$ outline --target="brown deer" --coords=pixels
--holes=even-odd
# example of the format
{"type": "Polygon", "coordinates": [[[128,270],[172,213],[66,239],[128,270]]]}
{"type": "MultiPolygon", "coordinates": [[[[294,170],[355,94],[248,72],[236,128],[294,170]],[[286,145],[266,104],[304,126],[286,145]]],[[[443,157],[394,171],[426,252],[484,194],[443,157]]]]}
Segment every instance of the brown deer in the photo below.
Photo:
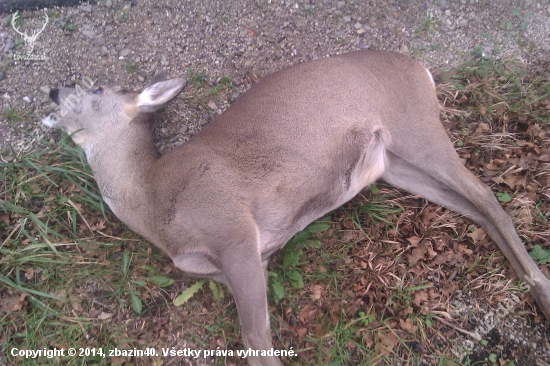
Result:
{"type": "MultiPolygon", "coordinates": [[[[411,58],[398,53],[375,51],[360,51],[303,63],[269,75],[254,85],[227,110],[186,143],[160,156],[152,145],[152,114],[176,96],[186,84],[186,79],[163,80],[156,77],[140,94],[108,88],[93,88],[75,99],[61,116],[52,116],[42,120],[47,126],[64,128],[84,150],[105,200],[114,213],[133,230],[160,248],[171,257],[178,268],[192,275],[211,278],[226,284],[234,296],[246,347],[261,351],[272,348],[266,293],[266,267],[269,256],[312,221],[348,201],[365,187],[379,179],[462,214],[482,226],[504,253],[519,277],[531,283],[530,291],[546,318],[550,320],[550,283],[528,254],[516,232],[512,220],[503,210],[491,190],[462,165],[439,119],[439,107],[433,79],[429,71],[411,58]]],[[[250,365],[281,365],[278,357],[261,356],[249,358],[250,365]]],[[[50,96],[58,105],[71,94],[70,89],[51,90],[50,96]]]]}

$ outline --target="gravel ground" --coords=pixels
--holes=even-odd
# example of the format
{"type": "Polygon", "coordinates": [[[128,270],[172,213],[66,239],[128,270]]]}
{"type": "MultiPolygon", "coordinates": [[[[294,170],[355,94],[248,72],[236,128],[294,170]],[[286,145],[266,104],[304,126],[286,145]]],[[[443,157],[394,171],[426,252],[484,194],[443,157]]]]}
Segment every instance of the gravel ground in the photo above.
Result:
{"type": "MultiPolygon", "coordinates": [[[[7,13],[0,22],[0,50],[2,57],[0,72],[0,149],[10,146],[17,150],[32,146],[38,136],[49,139],[54,135],[39,124],[40,118],[54,110],[47,96],[50,87],[79,83],[84,76],[93,79],[96,84],[117,83],[128,89],[138,90],[157,71],[166,70],[170,76],[188,76],[190,68],[197,74],[204,74],[208,82],[215,84],[224,76],[228,76],[234,86],[229,95],[221,100],[208,100],[206,105],[186,105],[184,98],[170,105],[171,121],[165,114],[156,127],[158,148],[163,151],[183,142],[219,113],[261,76],[300,62],[357,49],[386,49],[409,53],[430,68],[458,64],[474,52],[501,57],[517,57],[532,65],[547,65],[550,55],[550,3],[543,1],[440,0],[425,2],[414,0],[316,1],[235,0],[223,1],[198,0],[130,1],[105,0],[92,5],[86,4],[71,8],[48,9],[49,22],[37,39],[33,54],[44,59],[36,61],[13,60],[25,51],[20,36],[12,29],[7,13]],[[23,117],[21,121],[6,118],[6,112],[15,109],[23,117]]],[[[550,362],[550,350],[548,325],[529,326],[525,315],[492,323],[491,333],[497,334],[502,344],[519,339],[511,345],[535,348],[543,361],[550,362]]],[[[30,34],[44,25],[43,11],[21,13],[20,30],[30,34]]],[[[481,319],[486,315],[482,306],[469,311],[481,319]]],[[[10,160],[12,154],[5,149],[1,159],[10,160]]]]}
{"type": "MultiPolygon", "coordinates": [[[[338,1],[311,1],[307,2],[262,0],[226,1],[120,1],[106,0],[96,5],[49,9],[49,23],[38,37],[33,54],[45,57],[43,61],[14,61],[14,55],[22,54],[21,36],[14,32],[6,15],[0,25],[0,45],[4,66],[0,71],[0,87],[2,110],[15,107],[33,116],[17,123],[3,119],[0,123],[0,147],[11,145],[17,149],[29,145],[33,136],[42,136],[46,131],[39,123],[39,116],[47,115],[53,107],[47,97],[49,87],[78,82],[85,75],[100,84],[116,83],[131,89],[139,89],[147,78],[163,68],[172,76],[186,75],[189,68],[204,74],[214,83],[227,74],[237,87],[231,97],[235,98],[259,77],[295,63],[353,50],[369,48],[395,50],[411,54],[430,67],[459,63],[474,50],[487,54],[516,56],[530,63],[547,63],[550,51],[550,4],[540,1],[497,1],[474,0],[421,2],[416,0],[338,1]]],[[[182,128],[181,119],[174,124],[164,121],[158,131],[166,138],[158,138],[162,151],[193,134],[216,113],[216,109],[199,113],[178,105],[175,112],[184,118],[186,127],[182,128]]],[[[20,29],[30,34],[41,27],[44,21],[42,11],[23,13],[20,29]]],[[[222,109],[229,105],[226,101],[216,106],[222,109]]]]}

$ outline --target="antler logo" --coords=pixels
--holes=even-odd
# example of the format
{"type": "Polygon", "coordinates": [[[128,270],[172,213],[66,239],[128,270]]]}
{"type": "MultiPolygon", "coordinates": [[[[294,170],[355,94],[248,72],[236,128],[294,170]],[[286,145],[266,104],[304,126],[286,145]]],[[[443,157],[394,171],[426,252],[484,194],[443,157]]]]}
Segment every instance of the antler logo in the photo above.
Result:
{"type": "Polygon", "coordinates": [[[45,28],[48,23],[49,19],[48,15],[46,13],[44,14],[45,22],[41,29],[35,32],[30,36],[25,33],[27,32],[22,32],[18,30],[16,24],[16,20],[20,17],[16,11],[12,17],[11,24],[14,30],[22,36],[25,43],[25,51],[27,55],[32,54],[36,41],[38,37],[42,32],[45,28]]]}

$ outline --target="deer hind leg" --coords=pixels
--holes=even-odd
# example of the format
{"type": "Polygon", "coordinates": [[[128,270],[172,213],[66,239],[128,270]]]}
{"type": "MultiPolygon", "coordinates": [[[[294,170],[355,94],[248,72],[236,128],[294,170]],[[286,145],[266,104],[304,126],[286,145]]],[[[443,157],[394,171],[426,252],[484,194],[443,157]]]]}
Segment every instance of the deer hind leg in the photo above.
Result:
{"type": "MultiPolygon", "coordinates": [[[[427,162],[421,167],[412,164],[394,153],[388,151],[388,166],[382,177],[383,180],[392,185],[423,197],[434,203],[438,204],[466,216],[483,227],[487,233],[503,252],[520,278],[530,287],[532,295],[539,305],[546,318],[550,320],[550,282],[542,273],[527,252],[516,232],[510,216],[505,213],[492,191],[459,162],[459,158],[439,163],[427,162]]],[[[438,157],[433,158],[437,162],[438,157]]]]}

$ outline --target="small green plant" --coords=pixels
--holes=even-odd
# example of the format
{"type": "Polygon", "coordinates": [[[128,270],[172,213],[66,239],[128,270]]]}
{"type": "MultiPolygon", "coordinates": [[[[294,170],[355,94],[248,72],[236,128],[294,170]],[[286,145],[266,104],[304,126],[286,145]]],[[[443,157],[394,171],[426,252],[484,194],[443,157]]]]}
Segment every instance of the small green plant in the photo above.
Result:
{"type": "Polygon", "coordinates": [[[299,289],[304,287],[302,274],[298,271],[297,267],[304,254],[304,249],[309,248],[320,248],[321,244],[319,240],[314,238],[312,234],[325,231],[331,226],[326,222],[328,218],[323,218],[311,224],[297,234],[284,246],[283,263],[281,272],[268,271],[269,285],[273,299],[277,302],[284,298],[285,294],[285,281],[289,283],[292,287],[299,289]]]}
{"type": "Polygon", "coordinates": [[[501,202],[510,202],[512,198],[511,198],[510,194],[503,192],[497,192],[496,195],[497,199],[501,202]]]}
{"type": "Polygon", "coordinates": [[[126,72],[131,73],[135,73],[139,71],[138,67],[135,63],[131,62],[127,62],[129,63],[126,63],[125,68],[126,72]]]}
{"type": "MultiPolygon", "coordinates": [[[[357,227],[362,231],[362,224],[361,226],[362,217],[365,217],[369,223],[380,222],[389,225],[393,223],[386,218],[389,215],[401,212],[401,208],[397,207],[393,207],[385,203],[382,203],[384,197],[378,197],[377,199],[370,201],[362,202],[358,204],[354,204],[350,210],[346,210],[347,214],[357,227]]],[[[376,195],[379,191],[375,184],[370,186],[371,193],[376,195]]]]}
{"type": "Polygon", "coordinates": [[[315,12],[315,7],[313,6],[309,6],[304,8],[304,13],[307,15],[313,15],[315,12]]]}
{"type": "Polygon", "coordinates": [[[24,44],[24,40],[22,39],[17,39],[14,44],[14,48],[19,48],[24,44]]]}
{"type": "Polygon", "coordinates": [[[529,253],[529,254],[537,264],[545,264],[550,263],[550,250],[541,247],[541,246],[537,244],[533,246],[533,247],[529,253]]]}
{"type": "Polygon", "coordinates": [[[221,91],[226,91],[231,89],[232,88],[231,79],[227,76],[223,76],[217,85],[211,87],[208,92],[208,95],[212,96],[217,97],[221,91]]]}
{"type": "Polygon", "coordinates": [[[76,26],[73,24],[66,22],[61,21],[60,25],[63,31],[68,32],[73,32],[76,30],[76,26]]]}
{"type": "Polygon", "coordinates": [[[231,80],[228,76],[224,76],[220,79],[219,84],[226,88],[230,88],[231,86],[231,80]]]}
{"type": "Polygon", "coordinates": [[[205,73],[196,73],[194,69],[190,68],[189,70],[188,68],[188,81],[193,84],[194,87],[197,88],[203,84],[207,83],[207,78],[205,73]]]}
{"type": "Polygon", "coordinates": [[[425,318],[424,321],[427,327],[432,327],[433,322],[432,321],[432,320],[435,315],[434,313],[428,313],[425,318]]]}
{"type": "Polygon", "coordinates": [[[127,251],[123,251],[121,259],[121,268],[123,275],[121,292],[130,297],[132,307],[136,314],[141,314],[143,309],[142,300],[140,296],[140,291],[135,290],[134,286],[141,287],[145,287],[149,284],[161,288],[171,286],[174,282],[174,280],[165,276],[158,274],[158,268],[151,266],[143,266],[142,268],[149,272],[149,276],[145,277],[136,277],[129,281],[129,273],[131,258],[127,251]]]}
{"type": "Polygon", "coordinates": [[[526,116],[545,126],[548,122],[548,109],[545,102],[549,92],[548,88],[550,75],[547,71],[530,74],[529,70],[521,63],[515,60],[500,61],[495,57],[501,50],[497,47],[485,53],[481,47],[476,47],[471,53],[478,57],[456,69],[449,70],[447,75],[453,75],[448,79],[445,74],[441,75],[443,83],[451,85],[457,93],[455,101],[465,100],[467,102],[454,103],[457,108],[460,103],[461,109],[471,111],[469,118],[482,118],[494,128],[499,127],[506,121],[506,126],[513,127],[518,122],[526,123],[526,116]],[[471,84],[472,79],[477,81],[471,84]],[[484,106],[480,111],[479,106],[484,106]]]}
{"type": "MultiPolygon", "coordinates": [[[[184,304],[196,294],[202,287],[207,280],[199,280],[191,286],[185,290],[181,292],[181,294],[176,297],[173,302],[175,306],[180,306],[184,304]]],[[[209,287],[212,294],[215,300],[219,300],[219,299],[223,298],[224,294],[222,286],[218,283],[212,280],[208,280],[209,282],[209,287]]]]}
{"type": "Polygon", "coordinates": [[[436,20],[430,14],[426,14],[422,19],[420,24],[417,29],[416,27],[415,34],[424,33],[428,34],[433,32],[434,30],[435,32],[436,20]]]}
{"type": "Polygon", "coordinates": [[[527,28],[527,22],[528,16],[524,17],[520,8],[514,8],[511,12],[512,17],[507,20],[503,20],[499,23],[499,27],[504,31],[506,35],[510,37],[510,36],[514,37],[518,35],[520,31],[525,31],[527,28]],[[514,21],[518,21],[517,23],[514,21]]]}
{"type": "Polygon", "coordinates": [[[502,20],[499,25],[500,28],[505,31],[508,32],[512,29],[513,25],[511,21],[502,20]]]}
{"type": "Polygon", "coordinates": [[[471,55],[479,59],[485,58],[486,56],[482,46],[478,45],[479,46],[475,46],[470,52],[471,55]]]}
{"type": "Polygon", "coordinates": [[[128,19],[128,16],[126,12],[122,10],[118,10],[120,11],[116,12],[114,16],[115,20],[116,21],[125,23],[128,19]]]}
{"type": "Polygon", "coordinates": [[[3,115],[3,116],[7,121],[12,122],[19,122],[23,120],[23,116],[21,112],[17,109],[13,107],[9,107],[4,110],[3,115]]]}
{"type": "Polygon", "coordinates": [[[375,316],[372,314],[368,314],[368,315],[364,312],[363,311],[359,311],[358,313],[359,319],[359,324],[364,327],[368,326],[371,323],[375,320],[375,316]]]}
{"type": "Polygon", "coordinates": [[[548,223],[548,219],[547,215],[541,207],[542,207],[543,203],[544,202],[540,201],[535,205],[536,220],[542,224],[545,225],[549,224],[548,223]]]}

